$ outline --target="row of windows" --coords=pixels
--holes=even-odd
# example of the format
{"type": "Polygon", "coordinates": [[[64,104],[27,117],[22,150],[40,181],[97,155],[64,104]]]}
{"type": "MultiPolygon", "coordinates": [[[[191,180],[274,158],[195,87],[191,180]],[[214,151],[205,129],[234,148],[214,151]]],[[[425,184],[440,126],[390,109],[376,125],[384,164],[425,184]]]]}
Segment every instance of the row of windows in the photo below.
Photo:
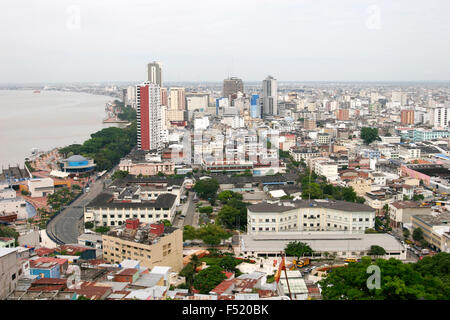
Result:
{"type": "MultiPolygon", "coordinates": [[[[153,218],[153,215],[151,214],[142,214],[140,215],[135,214],[134,213],[133,218],[138,218],[139,215],[141,217],[139,218],[153,218]]],[[[122,215],[120,214],[116,216],[111,214],[108,216],[112,219],[116,218],[121,219],[122,219],[122,215]]],[[[105,219],[106,219],[109,217],[105,214],[101,216],[105,219]]],[[[155,217],[156,218],[160,218],[161,216],[160,214],[156,214],[155,217]]],[[[163,214],[164,219],[165,218],[168,218],[168,214],[163,214]]],[[[130,218],[130,215],[128,214],[124,216],[126,217],[124,218],[130,218]]]]}
{"type": "MultiPolygon", "coordinates": [[[[353,222],[357,222],[357,221],[361,222],[366,221],[366,222],[370,221],[370,218],[366,217],[368,218],[353,218],[353,222]]],[[[318,219],[320,218],[320,214],[316,216],[312,215],[309,216],[305,214],[303,216],[304,219],[318,219]]],[[[258,219],[258,222],[267,222],[265,223],[272,222],[276,222],[275,218],[270,219],[266,218],[267,219],[260,219],[262,218],[258,219]]],[[[280,218],[280,222],[291,220],[295,219],[297,217],[293,216],[289,216],[284,218],[280,218]]],[[[343,218],[339,216],[334,216],[334,219],[338,220],[336,219],[343,220],[341,219],[343,218]]],[[[254,218],[250,220],[253,222],[257,222],[255,218],[254,218]]],[[[347,221],[347,218],[342,219],[345,221],[347,221]]],[[[375,221],[375,218],[372,218],[372,221],[375,221]]],[[[330,215],[326,216],[331,219],[330,215]]]]}

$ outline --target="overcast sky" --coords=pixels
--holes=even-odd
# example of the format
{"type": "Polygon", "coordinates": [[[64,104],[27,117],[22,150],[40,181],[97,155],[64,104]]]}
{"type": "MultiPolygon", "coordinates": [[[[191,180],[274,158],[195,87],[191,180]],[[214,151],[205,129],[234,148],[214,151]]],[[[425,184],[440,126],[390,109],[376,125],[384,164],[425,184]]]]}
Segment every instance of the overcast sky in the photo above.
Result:
{"type": "Polygon", "coordinates": [[[142,81],[146,79],[145,64],[154,60],[162,61],[164,69],[163,81],[221,81],[229,75],[237,76],[246,81],[259,81],[271,74],[280,81],[395,81],[450,80],[450,0],[388,0],[384,1],[344,0],[116,0],[13,0],[0,2],[0,83],[44,82],[142,81]]]}

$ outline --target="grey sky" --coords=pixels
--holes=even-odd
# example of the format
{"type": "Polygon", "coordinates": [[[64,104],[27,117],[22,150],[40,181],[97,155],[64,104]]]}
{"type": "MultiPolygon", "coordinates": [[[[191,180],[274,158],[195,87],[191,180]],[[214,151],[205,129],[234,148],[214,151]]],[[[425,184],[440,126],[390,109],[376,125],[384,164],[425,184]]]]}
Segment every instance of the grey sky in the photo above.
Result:
{"type": "Polygon", "coordinates": [[[158,0],[87,0],[83,1],[49,0],[14,0],[0,3],[0,83],[28,82],[145,81],[145,63],[154,60],[162,61],[164,68],[164,81],[220,81],[228,75],[235,75],[247,81],[258,81],[271,74],[281,81],[395,81],[450,80],[450,21],[448,17],[450,4],[449,0],[388,0],[384,1],[346,0],[158,0]]]}

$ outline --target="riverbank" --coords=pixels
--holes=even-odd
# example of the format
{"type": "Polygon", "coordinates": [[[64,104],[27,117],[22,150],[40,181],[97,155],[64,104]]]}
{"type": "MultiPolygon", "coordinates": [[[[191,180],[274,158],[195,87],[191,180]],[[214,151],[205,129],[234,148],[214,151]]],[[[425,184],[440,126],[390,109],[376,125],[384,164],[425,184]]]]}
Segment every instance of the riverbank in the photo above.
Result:
{"type": "Polygon", "coordinates": [[[2,126],[0,133],[2,144],[0,151],[0,166],[4,168],[18,165],[23,168],[25,158],[30,157],[33,149],[48,151],[74,143],[82,143],[89,138],[92,133],[111,126],[119,127],[123,124],[109,123],[103,123],[105,116],[105,105],[114,99],[110,96],[105,96],[82,93],[40,90],[40,93],[35,93],[31,90],[0,90],[0,119],[2,126]]]}

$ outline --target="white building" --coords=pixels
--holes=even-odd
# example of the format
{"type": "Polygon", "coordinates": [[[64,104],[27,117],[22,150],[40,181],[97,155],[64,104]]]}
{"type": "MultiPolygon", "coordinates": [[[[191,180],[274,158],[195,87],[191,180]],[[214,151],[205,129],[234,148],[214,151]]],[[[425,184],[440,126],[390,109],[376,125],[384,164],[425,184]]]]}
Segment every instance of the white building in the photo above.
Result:
{"type": "Polygon", "coordinates": [[[313,200],[297,200],[293,201],[284,201],[262,202],[248,207],[248,223],[247,234],[258,234],[272,232],[284,232],[288,231],[292,232],[311,231],[346,231],[352,233],[360,233],[369,228],[374,228],[375,218],[375,210],[367,205],[343,201],[313,200]]]}
{"type": "Polygon", "coordinates": [[[334,162],[328,161],[315,161],[314,164],[314,171],[317,175],[326,177],[327,181],[335,181],[339,178],[338,171],[338,166],[339,165],[334,162]]]}
{"type": "Polygon", "coordinates": [[[387,255],[380,257],[385,259],[394,258],[401,260],[406,260],[407,256],[407,250],[396,238],[388,234],[383,233],[373,234],[351,234],[332,232],[316,232],[312,233],[298,232],[280,232],[282,233],[260,234],[249,234],[241,236],[240,251],[244,256],[251,257],[277,257],[285,248],[289,242],[300,241],[308,244],[314,252],[323,254],[332,255],[342,259],[349,258],[359,258],[363,256],[367,256],[371,246],[376,245],[383,247],[387,255]]]}
{"type": "Polygon", "coordinates": [[[28,182],[28,189],[31,194],[31,197],[44,197],[50,194],[54,194],[54,183],[53,179],[49,178],[41,178],[37,179],[30,179],[28,182]]]}

